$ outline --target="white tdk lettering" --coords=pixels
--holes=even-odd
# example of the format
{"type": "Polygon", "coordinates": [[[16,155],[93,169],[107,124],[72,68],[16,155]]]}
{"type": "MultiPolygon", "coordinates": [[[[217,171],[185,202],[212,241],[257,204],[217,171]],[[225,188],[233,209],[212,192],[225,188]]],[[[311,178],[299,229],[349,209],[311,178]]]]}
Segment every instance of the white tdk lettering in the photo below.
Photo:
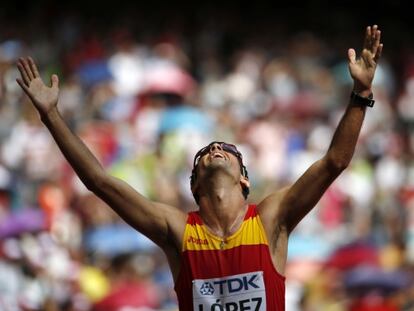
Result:
{"type": "Polygon", "coordinates": [[[266,300],[264,280],[262,271],[229,276],[221,278],[207,279],[197,279],[193,281],[193,310],[198,311],[245,311],[249,310],[256,311],[262,311],[266,310],[266,300]],[[210,287],[205,285],[210,283],[210,287]]]}
{"type": "Polygon", "coordinates": [[[244,290],[249,290],[249,287],[254,288],[258,288],[260,287],[253,282],[257,278],[257,274],[256,274],[249,277],[245,276],[241,278],[233,278],[226,280],[221,280],[213,282],[214,285],[219,285],[220,290],[219,291],[222,296],[224,292],[223,285],[227,287],[228,292],[231,293],[237,292],[243,289],[244,290]]]}

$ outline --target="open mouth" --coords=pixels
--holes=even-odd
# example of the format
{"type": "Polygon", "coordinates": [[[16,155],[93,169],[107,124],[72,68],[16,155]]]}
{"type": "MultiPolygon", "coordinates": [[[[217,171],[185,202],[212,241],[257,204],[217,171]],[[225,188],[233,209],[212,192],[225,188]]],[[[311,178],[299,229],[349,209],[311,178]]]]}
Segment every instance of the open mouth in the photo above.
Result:
{"type": "Polygon", "coordinates": [[[216,153],[213,153],[211,157],[214,158],[220,158],[225,159],[224,155],[223,155],[220,153],[218,152],[214,152],[216,153]]]}

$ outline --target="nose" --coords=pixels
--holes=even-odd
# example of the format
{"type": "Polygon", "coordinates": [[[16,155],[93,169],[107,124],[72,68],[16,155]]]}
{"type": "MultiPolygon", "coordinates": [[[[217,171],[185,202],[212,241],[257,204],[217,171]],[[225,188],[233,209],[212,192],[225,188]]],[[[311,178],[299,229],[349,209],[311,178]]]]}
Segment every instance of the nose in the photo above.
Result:
{"type": "Polygon", "coordinates": [[[223,151],[221,144],[217,143],[215,143],[211,145],[210,148],[210,152],[213,152],[217,150],[222,151],[223,151]]]}

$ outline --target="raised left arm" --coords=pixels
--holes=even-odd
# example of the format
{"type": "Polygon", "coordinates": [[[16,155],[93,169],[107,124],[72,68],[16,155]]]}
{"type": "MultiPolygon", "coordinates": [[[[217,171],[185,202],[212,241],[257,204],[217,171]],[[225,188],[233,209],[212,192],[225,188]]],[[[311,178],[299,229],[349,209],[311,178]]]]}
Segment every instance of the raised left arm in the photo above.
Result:
{"type": "MultiPolygon", "coordinates": [[[[327,189],[335,179],[349,164],[352,158],[366,111],[366,106],[357,102],[355,98],[350,100],[349,104],[335,132],[331,143],[325,156],[316,162],[290,187],[281,192],[272,194],[259,204],[260,213],[264,215],[265,228],[275,228],[270,232],[273,237],[274,230],[284,229],[288,235],[303,218],[316,204],[327,189]]],[[[366,99],[372,93],[371,89],[377,63],[381,55],[383,46],[380,42],[381,33],[378,26],[367,27],[365,37],[363,49],[360,58],[356,59],[355,49],[348,49],[349,70],[354,82],[353,92],[366,99]]]]}

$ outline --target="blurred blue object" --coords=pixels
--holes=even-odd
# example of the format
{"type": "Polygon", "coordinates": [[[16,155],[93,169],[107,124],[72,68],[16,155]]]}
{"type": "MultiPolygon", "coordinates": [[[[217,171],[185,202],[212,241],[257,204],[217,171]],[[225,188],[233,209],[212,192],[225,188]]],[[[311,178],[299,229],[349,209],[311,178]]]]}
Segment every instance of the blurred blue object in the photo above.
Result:
{"type": "Polygon", "coordinates": [[[332,246],[328,242],[324,240],[319,237],[307,235],[293,234],[289,237],[288,256],[288,260],[294,260],[309,259],[321,261],[325,260],[328,257],[332,250],[332,246]]]}
{"type": "Polygon", "coordinates": [[[344,284],[347,289],[357,291],[360,295],[368,291],[377,290],[384,294],[388,294],[406,287],[410,284],[410,277],[405,271],[382,271],[379,267],[367,266],[360,266],[349,271],[344,277],[344,284]]]}
{"type": "Polygon", "coordinates": [[[161,118],[159,132],[162,134],[178,130],[194,130],[203,133],[208,134],[212,129],[213,123],[211,119],[208,114],[204,113],[200,110],[189,106],[181,105],[183,106],[178,106],[169,108],[164,112],[161,118]]]}
{"type": "Polygon", "coordinates": [[[46,224],[44,215],[43,211],[39,209],[29,208],[23,208],[25,209],[20,209],[8,215],[0,221],[0,238],[5,238],[19,235],[24,233],[40,231],[46,229],[46,224]]]}
{"type": "Polygon", "coordinates": [[[9,41],[2,42],[0,45],[0,61],[5,61],[12,62],[16,60],[21,56],[22,56],[23,50],[24,50],[22,42],[18,40],[7,40],[9,41]]]}
{"type": "Polygon", "coordinates": [[[79,77],[81,82],[83,86],[90,87],[99,83],[111,80],[113,78],[108,66],[107,62],[102,60],[96,60],[94,61],[90,61],[83,64],[78,68],[77,73],[79,77]]]}
{"type": "Polygon", "coordinates": [[[95,228],[90,230],[85,233],[84,240],[85,246],[88,251],[111,257],[121,254],[139,251],[152,251],[156,246],[153,242],[143,235],[141,234],[131,227],[125,224],[112,224],[95,228]]]}

